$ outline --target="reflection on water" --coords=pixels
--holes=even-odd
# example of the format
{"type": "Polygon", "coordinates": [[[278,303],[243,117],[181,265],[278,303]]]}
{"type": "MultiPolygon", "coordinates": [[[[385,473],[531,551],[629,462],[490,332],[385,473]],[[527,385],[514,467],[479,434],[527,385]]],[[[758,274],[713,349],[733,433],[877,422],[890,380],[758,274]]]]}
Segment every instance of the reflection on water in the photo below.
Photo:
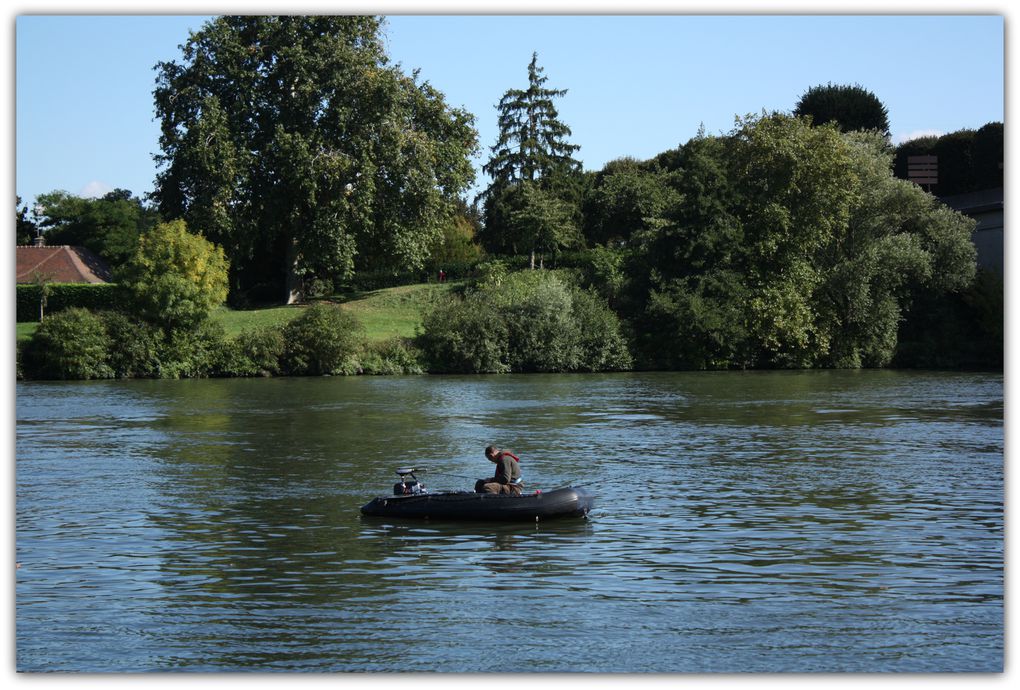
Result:
{"type": "Polygon", "coordinates": [[[1003,663],[1003,401],[1001,376],[880,372],[758,373],[319,379],[18,384],[17,412],[17,665],[21,671],[276,670],[351,671],[506,671],[487,664],[515,640],[514,671],[786,671],[998,671],[1003,663]],[[390,487],[397,466],[427,464],[430,489],[468,488],[491,469],[480,450],[492,442],[520,453],[529,489],[586,484],[598,497],[590,519],[522,525],[398,522],[360,517],[358,506],[390,487]]]}

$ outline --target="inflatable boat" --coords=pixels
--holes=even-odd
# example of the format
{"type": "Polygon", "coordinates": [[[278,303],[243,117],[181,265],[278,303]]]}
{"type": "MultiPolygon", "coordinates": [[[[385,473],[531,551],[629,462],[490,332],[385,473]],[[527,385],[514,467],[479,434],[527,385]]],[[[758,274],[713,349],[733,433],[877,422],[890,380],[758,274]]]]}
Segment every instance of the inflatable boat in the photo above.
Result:
{"type": "Polygon", "coordinates": [[[585,488],[567,487],[546,491],[525,492],[520,495],[479,493],[464,491],[431,493],[425,489],[413,475],[421,469],[397,470],[402,479],[394,487],[393,495],[378,497],[361,507],[361,513],[367,516],[397,518],[422,518],[456,520],[499,521],[538,521],[558,518],[585,517],[592,508],[594,497],[585,488]]]}

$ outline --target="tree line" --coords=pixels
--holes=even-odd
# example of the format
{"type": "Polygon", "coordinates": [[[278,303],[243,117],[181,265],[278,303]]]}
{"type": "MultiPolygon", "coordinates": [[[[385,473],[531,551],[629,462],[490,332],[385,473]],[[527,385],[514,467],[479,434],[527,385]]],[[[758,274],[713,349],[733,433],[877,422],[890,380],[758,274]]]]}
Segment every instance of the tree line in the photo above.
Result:
{"type": "MultiPolygon", "coordinates": [[[[526,87],[508,89],[497,105],[499,132],[483,170],[492,181],[471,207],[463,197],[474,177],[469,158],[479,149],[473,114],[449,106],[436,88],[390,64],[383,48],[381,17],[217,17],[188,38],[179,61],[158,64],[154,98],[161,131],[157,189],[146,203],[121,190],[94,201],[57,192],[40,199],[36,223],[47,228],[47,237],[90,247],[116,265],[136,264],[141,239],[164,219],[174,219],[222,249],[228,268],[226,292],[235,304],[326,294],[366,271],[422,272],[446,259],[482,263],[478,284],[428,318],[420,342],[426,367],[435,370],[582,370],[632,368],[862,367],[898,364],[899,331],[917,304],[948,303],[976,288],[972,223],[897,175],[900,153],[920,145],[890,146],[887,111],[874,95],[859,85],[809,88],[792,112],[740,117],[730,133],[698,136],[649,160],[619,159],[596,171],[584,171],[555,104],[568,90],[550,87],[536,53],[528,64],[526,87]],[[499,256],[527,255],[529,267],[557,266],[565,252],[586,249],[586,265],[542,279],[500,274],[499,256]],[[575,319],[558,330],[580,335],[556,345],[563,357],[544,359],[522,345],[532,333],[554,332],[552,314],[575,319]],[[498,333],[496,348],[469,333],[498,333]],[[587,337],[611,344],[597,353],[587,337]]],[[[971,170],[986,169],[994,156],[996,126],[988,125],[972,137],[971,170]]],[[[31,235],[33,223],[18,200],[19,243],[31,235]]],[[[995,280],[980,279],[984,303],[994,305],[995,280]]]]}

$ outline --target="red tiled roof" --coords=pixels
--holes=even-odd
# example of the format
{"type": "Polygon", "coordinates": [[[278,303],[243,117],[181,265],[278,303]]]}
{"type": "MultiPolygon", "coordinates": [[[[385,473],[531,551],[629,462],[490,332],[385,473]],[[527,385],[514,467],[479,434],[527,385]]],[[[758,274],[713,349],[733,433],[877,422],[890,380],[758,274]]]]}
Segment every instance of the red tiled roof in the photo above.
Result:
{"type": "Polygon", "coordinates": [[[49,282],[64,283],[102,283],[110,280],[110,270],[104,261],[91,251],[83,247],[61,246],[18,246],[16,250],[17,268],[17,283],[32,283],[35,275],[44,276],[49,282]]]}

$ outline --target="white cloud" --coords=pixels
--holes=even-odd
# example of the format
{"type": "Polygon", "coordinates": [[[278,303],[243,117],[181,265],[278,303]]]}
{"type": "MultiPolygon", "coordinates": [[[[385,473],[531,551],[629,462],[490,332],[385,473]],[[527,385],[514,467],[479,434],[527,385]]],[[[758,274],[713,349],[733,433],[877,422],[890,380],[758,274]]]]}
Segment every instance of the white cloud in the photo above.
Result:
{"type": "Polygon", "coordinates": [[[895,145],[899,145],[905,142],[924,137],[939,137],[946,133],[938,130],[916,130],[908,133],[894,135],[892,140],[895,145]]]}
{"type": "Polygon", "coordinates": [[[95,180],[93,180],[80,190],[78,196],[85,198],[99,198],[112,191],[114,188],[103,182],[95,180]]]}

